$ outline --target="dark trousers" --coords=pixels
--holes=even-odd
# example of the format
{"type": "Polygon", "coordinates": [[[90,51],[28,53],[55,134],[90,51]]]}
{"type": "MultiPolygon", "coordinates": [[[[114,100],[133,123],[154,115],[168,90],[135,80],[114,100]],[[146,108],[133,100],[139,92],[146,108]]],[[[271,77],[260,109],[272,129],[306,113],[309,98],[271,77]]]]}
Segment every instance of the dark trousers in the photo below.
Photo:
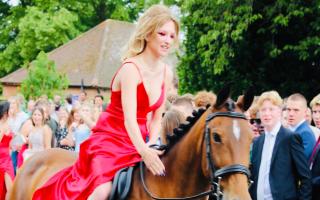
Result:
{"type": "Polygon", "coordinates": [[[17,163],[18,157],[18,151],[12,151],[11,154],[11,158],[13,163],[14,171],[15,176],[16,174],[17,163]]]}

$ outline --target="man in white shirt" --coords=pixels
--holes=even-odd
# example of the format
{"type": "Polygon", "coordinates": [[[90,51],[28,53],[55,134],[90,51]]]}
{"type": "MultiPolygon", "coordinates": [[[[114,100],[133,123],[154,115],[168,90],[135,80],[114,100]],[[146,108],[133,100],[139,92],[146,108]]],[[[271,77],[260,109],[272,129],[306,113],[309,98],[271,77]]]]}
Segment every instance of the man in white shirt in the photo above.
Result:
{"type": "Polygon", "coordinates": [[[304,156],[301,138],[298,134],[292,132],[281,125],[282,99],[276,91],[270,91],[262,94],[259,98],[257,104],[259,108],[260,119],[265,129],[265,133],[263,134],[254,141],[252,149],[252,163],[251,168],[253,184],[249,191],[253,200],[283,200],[288,199],[297,200],[295,199],[311,200],[311,174],[307,164],[306,156],[304,156]]]}

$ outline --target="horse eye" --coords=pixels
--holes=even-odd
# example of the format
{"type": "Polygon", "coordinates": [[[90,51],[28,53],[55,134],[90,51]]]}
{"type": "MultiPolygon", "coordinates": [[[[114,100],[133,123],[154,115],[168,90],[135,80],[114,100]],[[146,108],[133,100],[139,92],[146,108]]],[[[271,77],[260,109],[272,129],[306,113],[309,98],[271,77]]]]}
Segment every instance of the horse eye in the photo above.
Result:
{"type": "Polygon", "coordinates": [[[221,143],[222,142],[221,138],[219,134],[214,132],[213,134],[213,138],[216,143],[221,143]]]}

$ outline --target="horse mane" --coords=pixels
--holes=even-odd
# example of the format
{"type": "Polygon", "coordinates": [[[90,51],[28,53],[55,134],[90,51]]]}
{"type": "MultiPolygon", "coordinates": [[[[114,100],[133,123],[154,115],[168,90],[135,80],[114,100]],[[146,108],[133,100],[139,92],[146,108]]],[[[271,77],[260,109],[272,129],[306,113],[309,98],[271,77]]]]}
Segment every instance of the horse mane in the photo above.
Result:
{"type": "MultiPolygon", "coordinates": [[[[203,108],[198,109],[200,110],[194,110],[192,114],[192,116],[188,116],[186,120],[186,122],[180,124],[178,128],[173,129],[173,134],[171,135],[167,134],[166,136],[167,142],[169,144],[165,145],[165,148],[167,151],[172,147],[185,135],[189,132],[189,131],[202,115],[210,106],[211,105],[207,105],[205,109],[203,108]]],[[[234,111],[236,106],[234,101],[231,99],[227,99],[224,104],[223,107],[224,107],[228,110],[226,111],[234,111]]]]}
{"type": "Polygon", "coordinates": [[[186,120],[186,122],[180,124],[179,127],[175,128],[172,135],[167,134],[166,139],[167,137],[167,142],[168,144],[166,146],[167,151],[172,147],[185,135],[189,132],[189,131],[202,115],[208,108],[208,105],[206,109],[202,108],[201,108],[198,110],[194,110],[192,114],[192,116],[188,116],[186,120]]]}

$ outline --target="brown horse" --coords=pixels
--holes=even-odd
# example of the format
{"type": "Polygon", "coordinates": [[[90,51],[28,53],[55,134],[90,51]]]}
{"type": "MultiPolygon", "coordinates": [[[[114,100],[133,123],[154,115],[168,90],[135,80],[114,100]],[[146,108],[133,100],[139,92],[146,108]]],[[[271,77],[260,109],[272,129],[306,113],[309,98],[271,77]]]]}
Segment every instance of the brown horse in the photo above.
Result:
{"type": "MultiPolygon", "coordinates": [[[[253,135],[248,123],[243,114],[243,111],[250,107],[254,95],[246,95],[235,103],[229,98],[229,89],[221,91],[218,95],[215,106],[211,107],[205,111],[197,113],[188,119],[189,124],[183,124],[175,132],[172,136],[168,137],[168,149],[162,159],[166,169],[166,176],[154,176],[144,167],[137,167],[134,171],[132,188],[127,199],[141,200],[146,199],[181,199],[194,198],[199,196],[203,199],[207,199],[209,193],[214,193],[220,198],[223,194],[223,199],[228,200],[251,200],[248,190],[249,178],[250,174],[248,170],[250,145],[252,141],[253,135]]],[[[14,183],[10,199],[15,200],[26,200],[31,199],[34,191],[47,181],[51,176],[61,169],[74,163],[76,159],[74,155],[66,151],[53,149],[32,157],[23,166],[19,171],[14,183]]]]}

